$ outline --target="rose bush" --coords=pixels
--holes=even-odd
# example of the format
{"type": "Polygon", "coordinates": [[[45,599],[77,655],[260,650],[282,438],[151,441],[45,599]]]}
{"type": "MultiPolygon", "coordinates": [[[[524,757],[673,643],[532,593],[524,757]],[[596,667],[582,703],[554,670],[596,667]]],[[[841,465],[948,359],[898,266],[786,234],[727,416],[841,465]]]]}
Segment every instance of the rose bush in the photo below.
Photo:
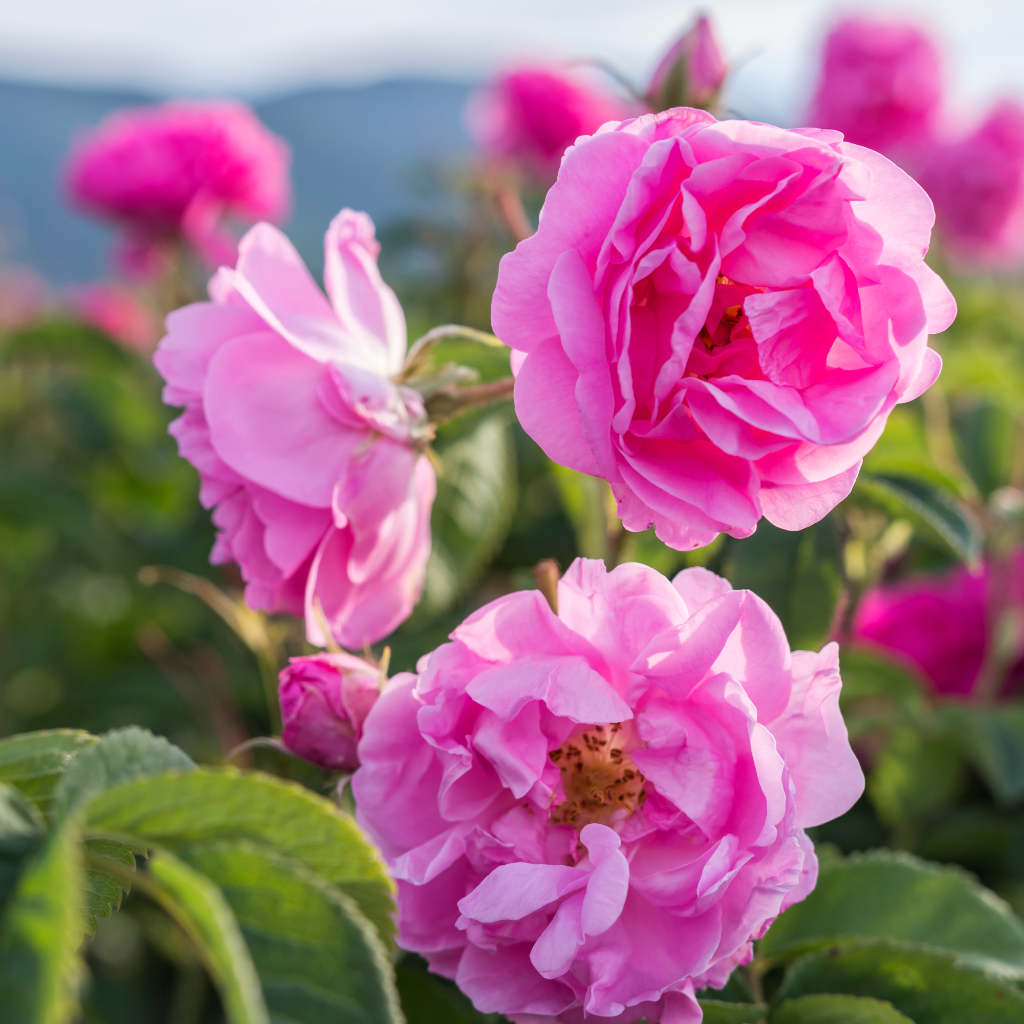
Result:
{"type": "Polygon", "coordinates": [[[660,540],[681,550],[706,544],[721,532],[748,537],[762,516],[785,529],[801,529],[818,520],[846,496],[894,405],[915,398],[934,381],[941,364],[927,337],[949,325],[956,309],[951,294],[923,261],[933,221],[932,205],[921,188],[887,159],[824,130],[791,131],[744,121],[718,121],[702,111],[682,108],[606,126],[569,149],[544,205],[538,231],[502,259],[491,312],[495,331],[512,349],[516,411],[523,427],[554,461],[610,481],[625,528],[641,531],[653,524],[660,540]]]}
{"type": "Polygon", "coordinates": [[[313,643],[325,643],[324,622],[339,644],[358,649],[383,637],[408,616],[421,591],[430,544],[429,516],[435,492],[435,474],[423,450],[428,428],[420,395],[396,383],[406,349],[405,319],[395,296],[379,275],[373,226],[367,215],[344,210],[332,221],[325,238],[325,299],[287,238],[268,224],[257,225],[241,240],[237,266],[220,269],[210,283],[210,301],[187,306],[171,314],[154,362],[166,381],[165,402],[186,407],[171,428],[181,452],[201,473],[201,502],[212,509],[218,536],[211,560],[238,563],[246,583],[246,601],[255,608],[306,615],[307,634],[313,643]]]}
{"type": "Polygon", "coordinates": [[[837,646],[792,654],[777,618],[761,600],[703,569],[686,569],[671,583],[649,567],[627,563],[607,573],[602,563],[577,559],[558,585],[556,614],[537,590],[502,596],[471,616],[411,674],[392,679],[366,718],[353,785],[359,820],[383,851],[399,886],[399,940],[425,956],[434,971],[453,978],[480,1010],[504,1013],[516,1021],[649,1018],[667,1024],[701,1019],[693,991],[704,985],[721,986],[778,913],[808,893],[816,880],[816,857],[804,830],[846,811],[862,791],[863,779],[840,716],[837,646]]]}

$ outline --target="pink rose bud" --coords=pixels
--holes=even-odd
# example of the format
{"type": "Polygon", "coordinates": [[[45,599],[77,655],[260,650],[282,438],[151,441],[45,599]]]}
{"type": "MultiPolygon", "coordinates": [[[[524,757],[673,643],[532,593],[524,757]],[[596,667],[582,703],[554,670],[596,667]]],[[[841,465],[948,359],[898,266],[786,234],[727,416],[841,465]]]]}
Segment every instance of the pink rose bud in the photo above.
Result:
{"type": "Polygon", "coordinates": [[[681,106],[708,108],[714,104],[727,75],[727,65],[714,35],[709,17],[701,13],[690,28],[677,40],[663,57],[653,75],[647,92],[648,100],[654,109],[660,110],[681,106]]]}
{"type": "Polygon", "coordinates": [[[956,303],[943,283],[924,262],[934,216],[926,193],[892,162],[829,131],[784,129],[740,120],[718,121],[704,111],[682,108],[606,126],[568,149],[542,210],[538,231],[501,260],[492,306],[494,332],[511,347],[518,421],[555,462],[609,481],[625,528],[640,532],[652,525],[662,542],[681,550],[703,546],[722,533],[748,537],[763,517],[783,529],[800,530],[819,520],[847,495],[894,406],[919,396],[935,379],[942,364],[927,342],[953,320],[956,303]]]}
{"type": "Polygon", "coordinates": [[[925,159],[921,178],[935,204],[939,233],[949,253],[961,268],[1014,269],[1024,264],[1024,106],[1014,100],[1004,100],[996,105],[977,128],[955,141],[935,144],[925,159]]]}
{"type": "Polygon", "coordinates": [[[827,36],[818,83],[808,117],[810,122],[820,128],[835,129],[843,133],[849,141],[890,154],[904,154],[932,136],[943,99],[942,64],[936,43],[926,32],[912,24],[854,17],[840,21],[827,36]]]}
{"type": "Polygon", "coordinates": [[[249,108],[237,102],[174,102],[123,110],[109,117],[73,148],[66,171],[66,188],[71,201],[80,208],[118,223],[125,233],[121,251],[142,252],[159,241],[187,239],[213,266],[234,249],[217,223],[226,214],[243,221],[282,220],[290,208],[289,149],[282,140],[268,131],[249,108]]]}
{"type": "Polygon", "coordinates": [[[330,770],[348,772],[354,771],[358,765],[356,750],[365,718],[380,694],[381,674],[377,667],[360,658],[344,653],[325,653],[291,658],[288,665],[280,674],[279,696],[282,718],[282,740],[285,747],[298,756],[330,770]]]}
{"type": "Polygon", "coordinates": [[[512,593],[487,604],[454,630],[450,641],[419,661],[418,674],[392,680],[366,718],[352,785],[359,822],[379,845],[398,884],[398,943],[425,956],[432,971],[455,980],[479,1011],[527,1021],[651,1021],[696,1024],[702,1017],[694,992],[704,986],[722,987],[778,914],[811,892],[818,864],[806,829],[845,813],[863,792],[863,778],[839,709],[838,649],[833,642],[819,652],[791,651],[778,618],[762,600],[702,568],[686,569],[671,582],[647,566],[627,563],[607,572],[602,562],[576,560],[557,585],[557,615],[539,590],[512,593]]]}
{"type": "Polygon", "coordinates": [[[380,277],[373,226],[367,215],[344,209],[330,225],[325,238],[325,297],[288,240],[268,223],[255,226],[241,239],[236,266],[221,268],[210,283],[210,299],[173,312],[153,361],[165,380],[164,400],[186,410],[170,427],[182,455],[195,465],[201,477],[200,501],[212,511],[218,533],[211,561],[239,565],[250,607],[305,615],[309,641],[324,646],[328,631],[341,646],[357,650],[384,637],[409,615],[422,589],[430,546],[430,513],[435,494],[435,473],[423,449],[426,418],[421,395],[396,382],[407,350],[404,315],[395,295],[380,277]]]}
{"type": "Polygon", "coordinates": [[[630,110],[622,101],[590,82],[584,75],[559,68],[525,66],[506,71],[471,97],[466,114],[470,132],[483,152],[490,158],[520,163],[538,177],[550,180],[565,150],[581,135],[596,131],[603,123],[628,116],[630,110]]]}

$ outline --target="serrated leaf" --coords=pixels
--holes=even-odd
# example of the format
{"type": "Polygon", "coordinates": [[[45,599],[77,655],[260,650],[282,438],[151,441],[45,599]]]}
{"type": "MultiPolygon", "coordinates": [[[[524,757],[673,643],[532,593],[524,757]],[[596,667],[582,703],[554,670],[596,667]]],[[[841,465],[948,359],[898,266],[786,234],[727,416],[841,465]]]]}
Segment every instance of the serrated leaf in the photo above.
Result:
{"type": "Polygon", "coordinates": [[[849,939],[875,939],[899,942],[956,954],[959,962],[973,964],[1015,978],[1024,978],[1024,925],[1004,902],[960,869],[934,865],[906,854],[880,851],[850,857],[823,867],[815,889],[804,901],[790,908],[774,923],[758,946],[758,955],[770,959],[786,959],[818,946],[849,939]]]}
{"type": "Polygon", "coordinates": [[[135,837],[144,843],[172,852],[187,862],[206,844],[239,839],[297,862],[355,900],[390,949],[393,942],[394,886],[380,857],[352,819],[328,801],[296,785],[258,773],[243,774],[230,769],[199,769],[187,774],[129,781],[94,798],[86,808],[88,829],[114,837],[135,837]]]}
{"type": "Polygon", "coordinates": [[[442,430],[436,447],[442,468],[438,477],[437,494],[431,518],[432,547],[421,609],[427,614],[434,614],[449,606],[467,588],[473,584],[506,537],[515,507],[516,478],[514,448],[507,411],[491,411],[475,416],[467,416],[442,430]]]}
{"type": "Polygon", "coordinates": [[[69,766],[54,791],[54,814],[59,817],[66,814],[103,791],[133,779],[175,772],[186,772],[195,769],[195,763],[182,751],[164,739],[138,727],[133,726],[109,732],[77,756],[69,766]]]}
{"type": "Polygon", "coordinates": [[[842,589],[839,542],[834,520],[828,517],[805,530],[797,532],[784,531],[762,520],[753,536],[733,543],[726,574],[737,589],[751,589],[767,602],[780,618],[792,647],[796,649],[818,649],[827,637],[842,589]]]}
{"type": "Polygon", "coordinates": [[[707,1000],[701,999],[700,1004],[703,1014],[703,1024],[761,1024],[766,1018],[766,1008],[758,1004],[746,1003],[733,1003],[716,1000],[707,1000]]]}
{"type": "Polygon", "coordinates": [[[963,751],[999,801],[1006,805],[1012,805],[1024,798],[1024,702],[1005,702],[995,707],[951,703],[943,707],[940,712],[963,751]]]}
{"type": "Polygon", "coordinates": [[[49,812],[56,786],[76,755],[97,742],[97,737],[80,730],[59,729],[22,734],[0,740],[0,782],[13,786],[22,792],[45,813],[49,812]]]}
{"type": "Polygon", "coordinates": [[[854,490],[855,497],[866,500],[892,514],[906,519],[945,545],[960,559],[967,562],[976,562],[981,553],[981,535],[977,524],[962,502],[952,493],[930,481],[906,475],[861,473],[854,490]]]}
{"type": "Polygon", "coordinates": [[[422,958],[412,955],[404,955],[396,965],[396,978],[402,1009],[408,1024],[501,1024],[505,1024],[505,1018],[493,1013],[484,1014],[476,1010],[467,996],[462,993],[453,982],[430,972],[422,958]]]}
{"type": "Polygon", "coordinates": [[[879,942],[833,946],[810,954],[799,961],[788,972],[776,997],[779,1002],[808,994],[844,994],[866,996],[888,1002],[913,1021],[931,1024],[1019,1024],[1024,1018],[1024,995],[1011,984],[965,964],[953,955],[902,947],[889,943],[879,942]]]}
{"type": "Polygon", "coordinates": [[[250,953],[272,1020],[309,1024],[331,1021],[340,1024],[361,1024],[365,1021],[398,1024],[402,1021],[390,960],[375,930],[350,897],[295,860],[244,841],[226,840],[193,845],[183,854],[190,864],[219,887],[232,911],[250,953]]]}
{"type": "Polygon", "coordinates": [[[183,929],[195,945],[220,993],[228,1024],[265,1024],[270,1020],[255,966],[228,901],[216,884],[191,867],[165,852],[156,852],[148,862],[145,889],[183,929]]]}
{"type": "Polygon", "coordinates": [[[845,995],[808,995],[784,1001],[771,1015],[771,1024],[916,1024],[894,1008],[890,1003],[869,997],[845,995]]]}
{"type": "Polygon", "coordinates": [[[5,904],[0,922],[0,1003],[5,1020],[38,1024],[62,1024],[72,1019],[76,1009],[77,990],[83,971],[80,949],[84,935],[81,893],[83,879],[78,830],[75,822],[69,822],[56,830],[28,857],[5,904]]]}
{"type": "Polygon", "coordinates": [[[123,844],[101,839],[87,839],[85,845],[87,860],[84,889],[86,928],[90,936],[95,930],[98,919],[107,917],[120,908],[128,889],[122,878],[134,871],[136,865],[135,856],[131,849],[123,844]],[[116,877],[96,866],[96,859],[105,860],[120,868],[116,877]]]}

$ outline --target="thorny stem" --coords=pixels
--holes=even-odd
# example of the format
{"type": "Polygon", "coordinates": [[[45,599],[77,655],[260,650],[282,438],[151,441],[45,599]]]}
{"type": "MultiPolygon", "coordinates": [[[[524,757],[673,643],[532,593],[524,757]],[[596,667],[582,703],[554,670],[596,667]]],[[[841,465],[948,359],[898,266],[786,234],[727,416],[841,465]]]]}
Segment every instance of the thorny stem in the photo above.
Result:
{"type": "Polygon", "coordinates": [[[427,410],[430,421],[435,424],[442,423],[467,410],[511,398],[513,394],[514,379],[510,377],[479,385],[459,388],[437,394],[428,401],[427,410]]]}

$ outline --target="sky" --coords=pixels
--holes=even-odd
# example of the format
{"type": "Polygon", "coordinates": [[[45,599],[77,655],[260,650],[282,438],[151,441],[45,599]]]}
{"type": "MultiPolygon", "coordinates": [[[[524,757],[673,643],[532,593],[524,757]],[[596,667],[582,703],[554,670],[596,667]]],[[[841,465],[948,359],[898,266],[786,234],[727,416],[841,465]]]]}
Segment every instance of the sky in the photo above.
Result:
{"type": "MultiPolygon", "coordinates": [[[[458,78],[479,78],[496,65],[524,57],[602,57],[641,81],[664,48],[701,6],[673,0],[509,0],[500,4],[483,0],[449,0],[443,3],[403,0],[159,0],[0,0],[0,77],[113,86],[142,86],[159,92],[261,95],[310,84],[371,80],[411,72],[458,78]]],[[[730,97],[737,108],[769,91],[781,106],[804,92],[816,43],[827,24],[854,5],[827,0],[721,0],[703,5],[711,10],[736,71],[730,97]]],[[[892,16],[904,14],[929,26],[948,47],[953,93],[967,105],[1001,92],[1024,96],[1024,5],[1015,0],[908,0],[888,3],[859,0],[857,10],[875,9],[892,16]]]]}

